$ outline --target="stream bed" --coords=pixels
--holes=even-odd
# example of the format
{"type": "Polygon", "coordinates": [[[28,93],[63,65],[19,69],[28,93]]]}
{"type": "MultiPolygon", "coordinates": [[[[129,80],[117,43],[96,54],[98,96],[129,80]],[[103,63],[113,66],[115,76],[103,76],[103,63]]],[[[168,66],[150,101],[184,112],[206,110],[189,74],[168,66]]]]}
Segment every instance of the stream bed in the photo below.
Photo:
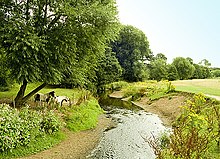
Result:
{"type": "Polygon", "coordinates": [[[87,158],[92,159],[155,159],[156,157],[154,154],[153,150],[145,140],[146,139],[153,136],[157,137],[161,135],[164,131],[169,131],[169,129],[165,127],[160,119],[156,114],[148,113],[142,110],[138,107],[129,102],[122,101],[119,99],[115,99],[109,98],[105,101],[101,101],[100,103],[106,112],[107,116],[113,120],[117,125],[113,128],[104,132],[103,136],[100,141],[98,145],[91,153],[87,158]]]}

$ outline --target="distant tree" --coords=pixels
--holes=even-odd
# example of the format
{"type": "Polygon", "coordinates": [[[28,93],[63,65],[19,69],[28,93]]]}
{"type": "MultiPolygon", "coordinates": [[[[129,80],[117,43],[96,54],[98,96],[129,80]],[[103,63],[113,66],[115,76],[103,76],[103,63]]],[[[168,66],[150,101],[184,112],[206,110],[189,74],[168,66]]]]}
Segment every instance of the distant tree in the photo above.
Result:
{"type": "Polygon", "coordinates": [[[170,64],[167,66],[168,70],[168,80],[171,81],[179,79],[178,72],[175,66],[176,65],[170,64]]]}
{"type": "Polygon", "coordinates": [[[200,61],[199,64],[200,65],[208,67],[212,66],[211,65],[211,63],[206,59],[204,59],[200,61]]]}
{"type": "Polygon", "coordinates": [[[58,83],[63,79],[66,72],[71,75],[74,73],[76,78],[88,78],[82,76],[77,72],[79,67],[83,67],[84,70],[90,69],[88,67],[94,68],[99,55],[104,53],[106,45],[106,43],[114,39],[118,29],[118,23],[116,5],[115,0],[95,1],[89,1],[85,0],[77,1],[72,0],[66,1],[58,0],[32,1],[28,0],[26,1],[20,0],[16,1],[8,0],[1,0],[0,5],[0,54],[4,57],[7,62],[7,66],[10,70],[10,77],[20,83],[21,83],[21,87],[15,99],[16,106],[20,106],[34,94],[44,87],[48,83],[58,83]],[[28,83],[38,81],[44,83],[25,96],[25,91],[28,83]]]}
{"type": "Polygon", "coordinates": [[[198,65],[199,64],[194,64],[195,70],[193,76],[194,79],[203,79],[204,74],[203,73],[202,66],[198,65]]]}
{"type": "Polygon", "coordinates": [[[158,53],[155,57],[155,59],[161,59],[165,61],[167,61],[167,57],[162,53],[158,53]]]}
{"type": "Polygon", "coordinates": [[[213,76],[214,77],[220,77],[220,69],[214,69],[216,70],[212,70],[211,73],[213,76]]]}
{"type": "Polygon", "coordinates": [[[148,60],[149,60],[152,55],[152,54],[149,48],[149,43],[145,34],[140,30],[132,26],[128,25],[124,26],[122,26],[122,30],[121,28],[117,41],[112,42],[112,51],[116,53],[116,56],[119,62],[123,69],[123,78],[128,81],[137,81],[141,79],[140,77],[137,77],[137,73],[134,71],[137,71],[140,65],[138,64],[148,60]]]}
{"type": "Polygon", "coordinates": [[[136,62],[135,61],[133,70],[134,74],[134,78],[138,80],[136,81],[143,81],[149,79],[150,73],[149,74],[149,70],[148,68],[144,62],[136,62]]]}
{"type": "Polygon", "coordinates": [[[186,79],[188,79],[192,77],[195,70],[195,67],[186,59],[182,57],[176,57],[173,61],[173,63],[172,63],[176,68],[178,72],[178,75],[181,80],[186,79]]]}
{"type": "Polygon", "coordinates": [[[164,61],[164,59],[157,58],[159,59],[156,59],[152,61],[151,60],[150,67],[150,77],[151,79],[159,81],[163,79],[168,79],[168,73],[166,61],[164,61]]]}
{"type": "Polygon", "coordinates": [[[191,64],[193,65],[194,63],[192,58],[188,57],[185,59],[188,60],[190,63],[191,64]]]}
{"type": "Polygon", "coordinates": [[[122,69],[116,57],[115,58],[115,53],[111,52],[111,50],[110,48],[106,49],[105,56],[104,54],[101,58],[100,56],[98,67],[96,72],[97,76],[97,86],[98,88],[102,87],[102,86],[119,80],[122,74],[122,69]]]}

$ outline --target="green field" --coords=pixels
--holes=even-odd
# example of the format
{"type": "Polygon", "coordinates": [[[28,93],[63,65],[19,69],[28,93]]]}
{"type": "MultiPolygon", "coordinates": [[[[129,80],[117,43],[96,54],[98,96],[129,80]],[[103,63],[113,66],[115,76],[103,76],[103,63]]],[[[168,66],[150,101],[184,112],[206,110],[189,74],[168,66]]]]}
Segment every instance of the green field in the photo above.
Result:
{"type": "Polygon", "coordinates": [[[196,79],[194,80],[184,80],[174,81],[171,83],[175,86],[177,91],[182,91],[186,92],[199,93],[207,94],[209,95],[220,96],[220,79],[196,79]]]}
{"type": "MultiPolygon", "coordinates": [[[[66,96],[72,99],[73,100],[79,97],[83,92],[84,91],[79,91],[79,89],[73,89],[57,88],[50,88],[46,87],[39,91],[41,93],[47,93],[51,91],[55,91],[57,97],[58,96],[66,96]]],[[[19,90],[20,86],[20,85],[15,83],[9,91],[1,92],[0,93],[0,99],[5,99],[5,98],[13,100],[16,96],[19,90]]],[[[29,93],[29,92],[33,90],[41,84],[42,83],[30,83],[32,84],[28,84],[25,94],[25,95],[29,93]]],[[[30,99],[33,100],[33,97],[30,99]]]]}

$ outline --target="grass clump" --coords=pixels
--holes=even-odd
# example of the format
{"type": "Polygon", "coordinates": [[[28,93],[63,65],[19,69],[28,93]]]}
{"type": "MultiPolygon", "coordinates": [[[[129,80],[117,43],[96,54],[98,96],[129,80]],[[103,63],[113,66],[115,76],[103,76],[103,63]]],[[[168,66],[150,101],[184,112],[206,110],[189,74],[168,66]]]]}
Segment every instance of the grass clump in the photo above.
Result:
{"type": "Polygon", "coordinates": [[[66,127],[71,130],[73,131],[77,131],[90,129],[95,127],[97,125],[98,117],[103,111],[99,105],[97,100],[95,99],[89,99],[89,100],[82,103],[78,106],[71,107],[71,108],[66,110],[65,114],[66,127]]]}

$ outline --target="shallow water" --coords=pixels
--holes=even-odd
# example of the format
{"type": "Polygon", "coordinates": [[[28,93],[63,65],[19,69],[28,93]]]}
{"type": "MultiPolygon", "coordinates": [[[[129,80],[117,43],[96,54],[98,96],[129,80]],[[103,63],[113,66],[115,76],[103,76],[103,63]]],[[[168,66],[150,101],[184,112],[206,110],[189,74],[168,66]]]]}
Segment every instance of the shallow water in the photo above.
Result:
{"type": "Polygon", "coordinates": [[[124,109],[118,108],[116,103],[104,107],[108,111],[108,116],[118,125],[112,129],[105,132],[99,144],[91,153],[87,158],[94,159],[155,159],[156,157],[152,149],[145,140],[153,135],[157,137],[161,135],[165,131],[169,131],[162,123],[159,117],[155,114],[147,113],[142,110],[137,110],[137,107],[133,110],[124,109]]]}

